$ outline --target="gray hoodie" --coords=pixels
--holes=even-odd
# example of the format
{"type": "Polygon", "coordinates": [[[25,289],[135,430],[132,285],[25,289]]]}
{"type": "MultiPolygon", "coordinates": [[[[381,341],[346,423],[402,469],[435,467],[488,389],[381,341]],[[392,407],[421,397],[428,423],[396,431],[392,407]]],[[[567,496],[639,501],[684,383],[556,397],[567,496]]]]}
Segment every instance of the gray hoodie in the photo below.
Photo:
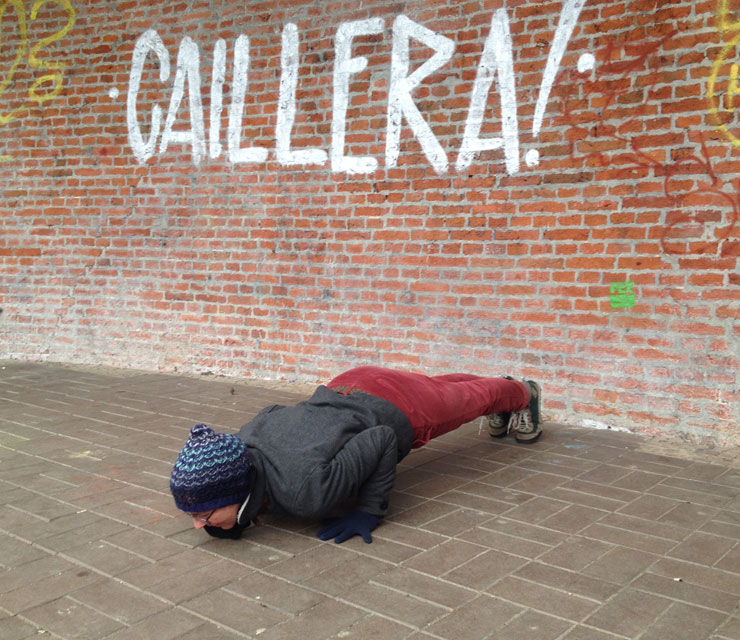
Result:
{"type": "Polygon", "coordinates": [[[267,511],[314,519],[322,518],[351,498],[357,498],[355,508],[379,516],[387,513],[389,497],[395,482],[395,468],[398,462],[409,453],[413,440],[413,433],[407,417],[391,402],[363,393],[355,393],[345,396],[320,385],[309,400],[288,407],[277,405],[266,407],[251,421],[242,427],[238,435],[247,445],[254,470],[252,492],[244,508],[245,516],[239,520],[248,522],[267,501],[267,511]]]}

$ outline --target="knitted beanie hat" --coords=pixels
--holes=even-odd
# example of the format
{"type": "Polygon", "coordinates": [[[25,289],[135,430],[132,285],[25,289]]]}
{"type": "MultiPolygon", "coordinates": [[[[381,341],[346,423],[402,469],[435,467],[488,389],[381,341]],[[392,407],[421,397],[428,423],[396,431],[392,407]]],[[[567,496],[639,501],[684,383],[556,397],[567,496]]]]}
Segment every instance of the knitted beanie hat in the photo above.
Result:
{"type": "Polygon", "coordinates": [[[249,493],[249,473],[250,465],[248,452],[244,443],[235,435],[215,432],[204,424],[198,424],[191,428],[188,440],[182,449],[174,465],[170,480],[170,489],[178,509],[190,513],[201,513],[243,501],[249,493]]]}

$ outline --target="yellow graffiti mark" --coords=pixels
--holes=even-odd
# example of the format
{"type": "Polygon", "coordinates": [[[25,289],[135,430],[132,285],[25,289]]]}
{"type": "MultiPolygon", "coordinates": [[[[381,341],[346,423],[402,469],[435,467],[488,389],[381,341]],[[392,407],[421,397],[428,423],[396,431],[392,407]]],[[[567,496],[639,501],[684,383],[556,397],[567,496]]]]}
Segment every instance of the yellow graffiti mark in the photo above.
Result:
{"type": "MultiPolygon", "coordinates": [[[[27,48],[27,34],[25,16],[25,11],[23,5],[22,0],[3,0],[0,4],[0,25],[2,22],[5,14],[8,7],[12,5],[15,10],[18,21],[18,25],[20,36],[15,57],[9,71],[0,83],[0,95],[2,95],[11,83],[21,60],[27,48]]],[[[23,108],[22,107],[12,111],[6,115],[0,114],[0,125],[5,125],[17,115],[23,108]]],[[[0,38],[0,46],[3,42],[0,38]]]]}
{"type": "MultiPolygon", "coordinates": [[[[38,41],[31,49],[28,55],[28,64],[32,69],[47,70],[57,70],[37,78],[28,90],[29,101],[39,104],[52,100],[61,92],[63,78],[61,70],[66,66],[63,62],[38,59],[38,55],[41,50],[63,38],[75,24],[76,13],[69,0],[36,0],[31,8],[30,21],[36,21],[39,11],[44,5],[52,3],[62,8],[67,13],[67,20],[64,26],[54,33],[38,41]],[[44,84],[53,83],[52,89],[44,91],[39,90],[44,84]]],[[[28,48],[28,30],[23,0],[0,0],[0,26],[9,6],[14,7],[17,18],[19,37],[16,44],[16,53],[10,69],[0,81],[0,97],[11,84],[21,61],[28,48]]],[[[24,105],[0,114],[0,126],[6,125],[30,107],[24,105]]],[[[8,155],[0,155],[0,162],[9,162],[13,158],[8,155]]],[[[0,47],[3,41],[0,37],[0,47]]]]}
{"type": "MultiPolygon", "coordinates": [[[[732,20],[730,15],[731,11],[730,4],[731,0],[717,0],[717,30],[722,37],[729,32],[736,32],[734,36],[722,49],[713,63],[711,72],[707,81],[707,98],[709,106],[709,115],[715,125],[731,143],[734,147],[740,147],[740,139],[730,130],[728,123],[730,116],[725,115],[735,112],[734,100],[736,95],[740,94],[740,87],[738,87],[738,78],[739,66],[735,63],[730,64],[726,90],[724,91],[724,102],[718,92],[718,80],[720,73],[733,58],[737,46],[740,42],[740,20],[732,20]]],[[[740,7],[735,7],[736,11],[740,7]]]]}
{"type": "MultiPolygon", "coordinates": [[[[33,6],[31,14],[31,20],[35,20],[41,7],[49,2],[53,2],[61,7],[67,12],[68,18],[66,25],[61,29],[53,34],[39,41],[30,51],[28,60],[31,68],[48,69],[63,69],[66,65],[62,62],[44,61],[38,59],[37,54],[43,48],[63,38],[74,25],[75,21],[75,12],[68,0],[36,0],[33,6]]],[[[45,75],[37,79],[29,90],[29,98],[39,104],[54,99],[62,90],[62,74],[58,72],[45,75]],[[37,93],[37,87],[50,80],[54,82],[54,87],[50,92],[41,94],[37,93]]]]}
{"type": "MultiPolygon", "coordinates": [[[[715,125],[730,141],[735,146],[740,147],[740,140],[732,133],[719,115],[720,109],[716,93],[716,85],[718,76],[720,71],[725,64],[726,58],[735,48],[740,41],[740,34],[737,34],[722,50],[713,64],[712,71],[707,82],[707,97],[710,106],[709,113],[715,123],[715,125]]],[[[735,94],[740,92],[737,88],[737,65],[733,65],[730,75],[730,80],[727,91],[725,95],[725,103],[724,112],[731,112],[735,110],[732,103],[735,94]]]]}
{"type": "MultiPolygon", "coordinates": [[[[724,36],[728,32],[740,30],[740,20],[732,20],[730,16],[731,10],[730,8],[731,0],[718,0],[716,13],[717,17],[717,28],[720,34],[724,36]]],[[[740,7],[735,7],[735,11],[739,11],[740,7]]]]}

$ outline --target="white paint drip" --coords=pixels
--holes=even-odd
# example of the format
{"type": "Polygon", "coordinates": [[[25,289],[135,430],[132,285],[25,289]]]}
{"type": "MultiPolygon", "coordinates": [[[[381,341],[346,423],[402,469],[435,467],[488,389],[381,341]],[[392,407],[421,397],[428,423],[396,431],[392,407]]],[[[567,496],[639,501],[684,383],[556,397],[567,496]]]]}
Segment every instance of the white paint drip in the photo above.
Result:
{"type": "Polygon", "coordinates": [[[595,56],[591,53],[583,53],[579,58],[577,65],[578,73],[584,73],[593,70],[595,67],[595,56]]]}

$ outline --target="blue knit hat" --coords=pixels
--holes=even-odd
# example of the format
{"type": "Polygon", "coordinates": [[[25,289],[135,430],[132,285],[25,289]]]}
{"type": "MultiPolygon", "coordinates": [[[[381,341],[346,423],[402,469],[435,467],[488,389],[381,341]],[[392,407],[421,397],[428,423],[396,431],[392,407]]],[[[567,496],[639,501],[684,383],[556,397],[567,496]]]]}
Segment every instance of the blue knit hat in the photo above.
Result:
{"type": "Polygon", "coordinates": [[[249,473],[250,465],[248,452],[244,443],[235,435],[215,432],[204,424],[199,424],[192,427],[189,436],[176,461],[171,474],[170,487],[176,505],[180,510],[191,513],[201,513],[243,501],[249,493],[249,473]]]}

